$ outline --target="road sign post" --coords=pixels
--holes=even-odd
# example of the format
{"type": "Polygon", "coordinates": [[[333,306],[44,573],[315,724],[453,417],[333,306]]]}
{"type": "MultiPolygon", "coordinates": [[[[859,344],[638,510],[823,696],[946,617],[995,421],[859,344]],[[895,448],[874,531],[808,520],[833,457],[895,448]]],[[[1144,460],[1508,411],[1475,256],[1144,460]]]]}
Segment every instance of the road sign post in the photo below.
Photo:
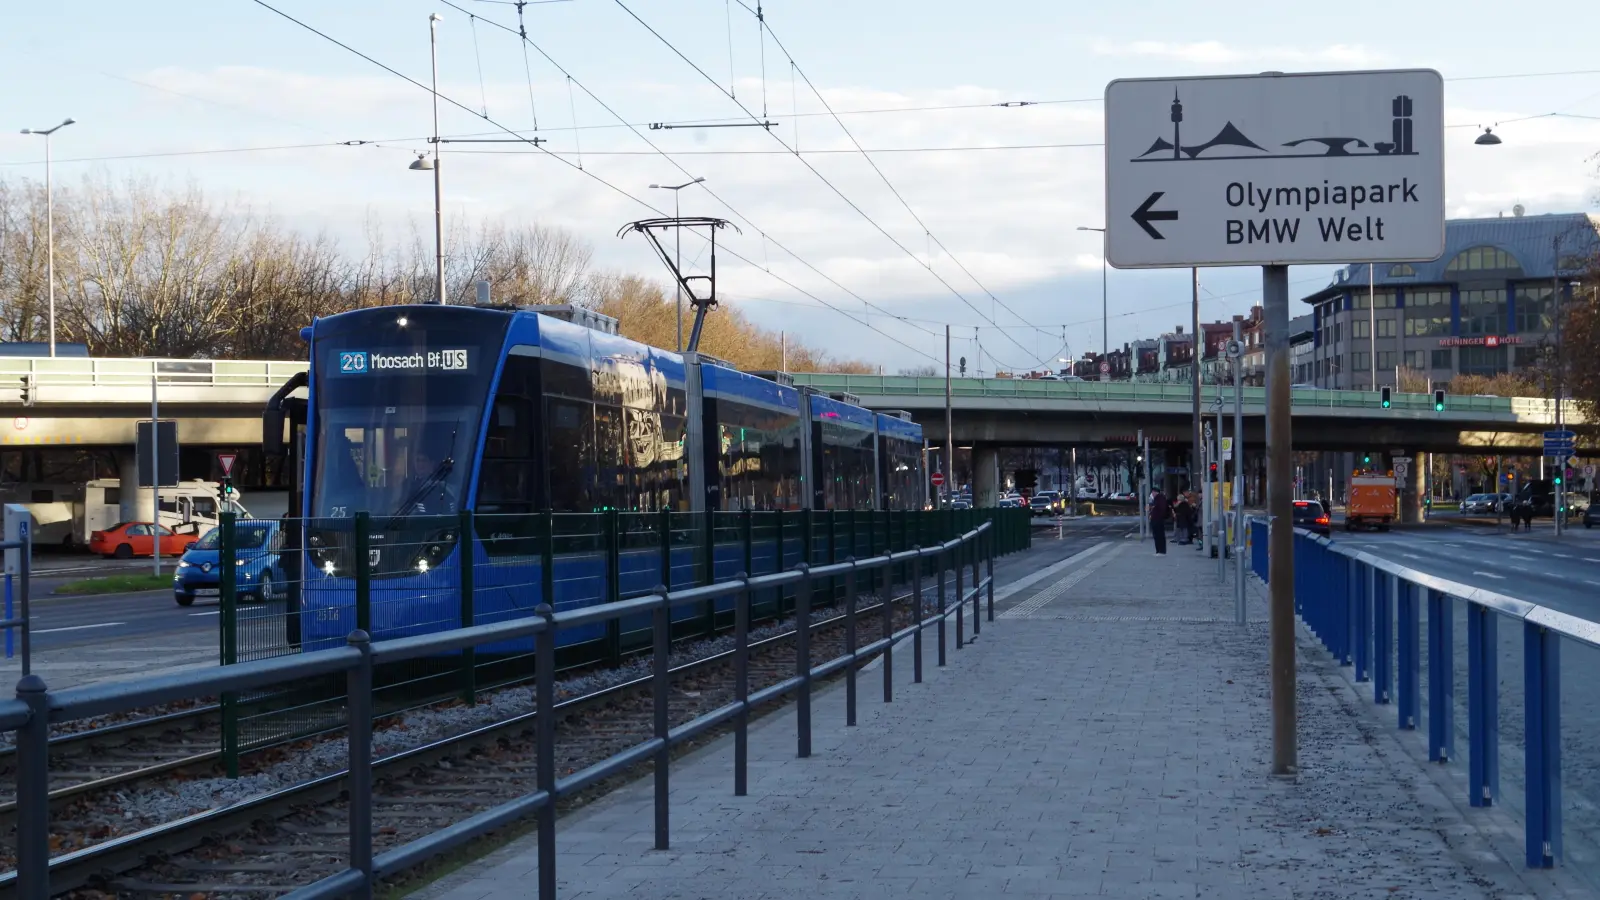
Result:
{"type": "Polygon", "coordinates": [[[1443,79],[1432,69],[1316,74],[1115,80],[1105,93],[1106,256],[1118,268],[1262,265],[1267,399],[1270,633],[1274,774],[1292,774],[1297,770],[1288,277],[1289,264],[1405,262],[1436,259],[1444,253],[1443,79]]]}

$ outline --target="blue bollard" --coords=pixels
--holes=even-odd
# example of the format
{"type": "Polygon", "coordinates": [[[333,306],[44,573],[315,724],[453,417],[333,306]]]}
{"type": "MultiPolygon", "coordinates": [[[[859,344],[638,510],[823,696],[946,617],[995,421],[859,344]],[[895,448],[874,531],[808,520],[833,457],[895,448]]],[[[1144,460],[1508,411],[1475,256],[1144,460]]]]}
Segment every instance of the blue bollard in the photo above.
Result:
{"type": "Polygon", "coordinates": [[[1417,602],[1417,586],[1397,578],[1398,605],[1397,609],[1398,727],[1403,730],[1415,730],[1420,714],[1420,608],[1417,602]]]}
{"type": "Polygon", "coordinates": [[[1487,608],[1474,604],[1468,604],[1469,800],[1471,806],[1490,807],[1498,798],[1499,789],[1498,728],[1498,698],[1497,615],[1487,608]]]}
{"type": "Polygon", "coordinates": [[[1561,793],[1559,723],[1559,635],[1531,622],[1524,622],[1526,787],[1526,861],[1529,868],[1552,868],[1561,855],[1561,793]]]}
{"type": "Polygon", "coordinates": [[[1449,596],[1433,590],[1428,590],[1429,708],[1429,747],[1430,759],[1437,762],[1448,762],[1454,754],[1454,735],[1453,632],[1452,601],[1449,596]]]}
{"type": "Polygon", "coordinates": [[[1395,588],[1397,578],[1374,571],[1373,590],[1374,629],[1373,667],[1373,695],[1375,704],[1387,704],[1392,701],[1394,636],[1393,632],[1395,588]]]}

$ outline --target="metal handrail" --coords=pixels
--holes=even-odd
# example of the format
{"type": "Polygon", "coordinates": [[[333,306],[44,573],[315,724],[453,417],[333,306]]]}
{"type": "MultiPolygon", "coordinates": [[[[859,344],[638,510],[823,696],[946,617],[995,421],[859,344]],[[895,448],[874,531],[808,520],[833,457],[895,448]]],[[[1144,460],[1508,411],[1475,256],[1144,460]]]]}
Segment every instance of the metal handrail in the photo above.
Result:
{"type": "MultiPolygon", "coordinates": [[[[1429,759],[1446,763],[1455,756],[1454,600],[1464,603],[1467,621],[1468,799],[1472,807],[1490,807],[1499,803],[1499,620],[1521,624],[1524,680],[1525,858],[1529,868],[1552,868],[1562,855],[1560,643],[1565,639],[1600,649],[1600,624],[1496,591],[1448,579],[1359,550],[1342,548],[1336,540],[1295,528],[1294,576],[1296,613],[1341,665],[1352,666],[1356,683],[1371,682],[1374,704],[1396,704],[1398,728],[1414,731],[1427,709],[1429,759]],[[1420,667],[1424,639],[1428,667],[1426,707],[1422,696],[1420,667]],[[1427,607],[1426,637],[1422,627],[1422,608],[1427,607]]],[[[1268,525],[1258,517],[1251,521],[1256,573],[1266,579],[1272,562],[1263,535],[1268,525]]]]}
{"type": "Polygon", "coordinates": [[[169,359],[163,358],[0,357],[0,382],[15,382],[25,377],[33,387],[92,387],[147,386],[153,376],[160,384],[226,387],[277,386],[310,366],[306,361],[169,359]]]}
{"type": "Polygon", "coordinates": [[[17,830],[17,894],[26,900],[45,900],[51,895],[48,784],[51,723],[129,711],[147,705],[292,682],[319,675],[345,674],[348,742],[346,785],[350,797],[348,867],[286,896],[322,899],[370,892],[382,874],[438,855],[530,814],[538,819],[539,897],[555,899],[555,808],[557,799],[644,761],[654,761],[656,847],[668,849],[671,749],[731,721],[735,731],[735,794],[744,795],[747,783],[747,726],[751,711],[791,693],[796,694],[798,756],[809,757],[811,688],[815,681],[841,669],[845,672],[847,723],[855,725],[857,668],[869,657],[882,652],[884,700],[893,698],[893,644],[908,637],[913,641],[913,681],[922,681],[922,631],[937,628],[939,666],[945,665],[946,621],[954,615],[957,649],[965,646],[966,602],[971,600],[971,633],[980,633],[984,599],[990,623],[995,615],[994,576],[995,526],[991,520],[942,544],[815,567],[804,564],[783,572],[673,591],[662,588],[643,596],[559,613],[542,603],[531,617],[375,643],[364,630],[352,631],[345,647],[164,675],[135,681],[50,692],[39,675],[29,674],[17,683],[17,701],[0,701],[0,730],[16,730],[17,830]],[[537,790],[374,857],[373,847],[373,672],[375,664],[529,636],[535,640],[537,790]],[[654,735],[577,773],[557,778],[554,727],[554,698],[557,631],[599,619],[618,619],[643,613],[652,615],[654,735]],[[729,594],[735,598],[734,701],[684,724],[669,727],[671,608],[729,594]],[[780,585],[796,586],[796,674],[751,695],[749,688],[749,624],[752,591],[780,585]],[[892,602],[878,604],[885,637],[859,648],[856,644],[856,583],[858,574],[910,562],[914,624],[894,631],[892,602]],[[811,598],[814,582],[837,574],[845,579],[846,654],[816,665],[810,653],[811,598]],[[937,576],[939,612],[928,617],[923,604],[922,563],[931,559],[937,576]],[[954,605],[946,606],[945,572],[955,572],[954,605]]]}

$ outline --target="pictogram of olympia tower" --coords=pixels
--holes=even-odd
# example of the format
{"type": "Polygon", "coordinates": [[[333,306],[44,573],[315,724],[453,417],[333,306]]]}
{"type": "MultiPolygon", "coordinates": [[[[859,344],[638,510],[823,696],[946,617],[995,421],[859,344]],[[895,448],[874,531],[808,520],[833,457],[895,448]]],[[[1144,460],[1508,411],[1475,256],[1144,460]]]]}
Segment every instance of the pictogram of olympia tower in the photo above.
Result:
{"type": "Polygon", "coordinates": [[[1173,159],[1181,159],[1180,123],[1183,119],[1182,107],[1176,87],[1174,93],[1174,98],[1171,108],[1170,118],[1173,124],[1173,159]]]}

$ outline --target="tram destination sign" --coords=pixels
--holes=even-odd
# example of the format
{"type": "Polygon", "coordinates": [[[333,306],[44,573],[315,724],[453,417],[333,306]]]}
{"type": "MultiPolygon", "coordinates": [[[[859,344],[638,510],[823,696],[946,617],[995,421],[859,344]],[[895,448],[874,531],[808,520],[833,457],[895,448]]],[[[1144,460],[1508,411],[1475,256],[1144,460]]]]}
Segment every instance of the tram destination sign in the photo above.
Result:
{"type": "Polygon", "coordinates": [[[1105,91],[1107,257],[1112,266],[1124,268],[1422,261],[1438,258],[1444,252],[1443,89],[1439,72],[1420,69],[1323,73],[1114,80],[1105,91]]]}

